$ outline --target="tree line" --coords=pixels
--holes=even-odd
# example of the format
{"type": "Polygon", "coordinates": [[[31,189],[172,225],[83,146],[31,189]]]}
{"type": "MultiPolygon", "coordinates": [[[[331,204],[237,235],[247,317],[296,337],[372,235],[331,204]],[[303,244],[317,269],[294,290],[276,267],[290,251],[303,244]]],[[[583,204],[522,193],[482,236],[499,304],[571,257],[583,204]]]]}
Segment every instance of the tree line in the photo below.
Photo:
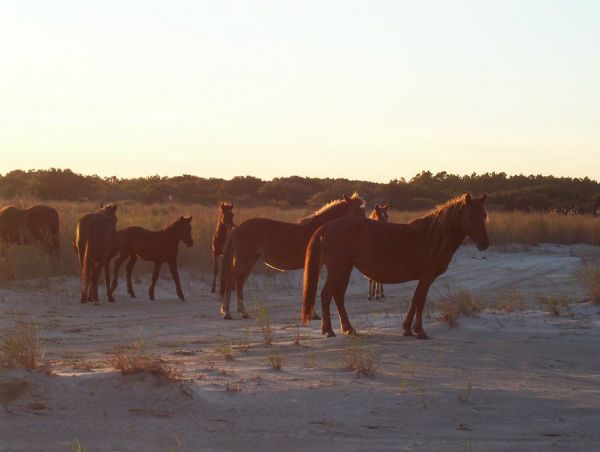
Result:
{"type": "Polygon", "coordinates": [[[267,181],[251,176],[239,176],[228,180],[220,178],[203,178],[191,175],[172,177],[155,176],[135,178],[104,177],[78,174],[68,169],[52,169],[47,170],[13,171],[0,176],[0,198],[34,197],[41,200],[97,201],[101,202],[131,200],[148,203],[171,202],[198,203],[204,205],[213,205],[222,200],[230,200],[243,205],[275,204],[284,207],[319,206],[346,193],[358,192],[371,204],[377,202],[387,203],[393,208],[401,210],[419,210],[432,208],[437,204],[465,192],[488,193],[490,207],[503,210],[540,211],[553,211],[565,213],[600,213],[600,183],[592,179],[531,175],[508,175],[504,172],[465,175],[461,176],[444,172],[423,171],[409,180],[402,178],[383,183],[337,178],[281,177],[267,181]]]}

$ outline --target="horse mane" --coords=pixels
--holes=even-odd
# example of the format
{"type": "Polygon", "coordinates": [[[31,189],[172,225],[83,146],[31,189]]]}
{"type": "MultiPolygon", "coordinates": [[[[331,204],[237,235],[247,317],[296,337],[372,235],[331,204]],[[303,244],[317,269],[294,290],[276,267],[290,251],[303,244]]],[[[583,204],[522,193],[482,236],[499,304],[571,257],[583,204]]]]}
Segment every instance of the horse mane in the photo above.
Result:
{"type": "MultiPolygon", "coordinates": [[[[441,225],[454,225],[458,220],[461,206],[465,203],[466,195],[460,195],[436,206],[433,210],[418,218],[411,221],[409,225],[417,227],[424,227],[430,231],[432,231],[441,225]]],[[[442,230],[449,231],[447,227],[442,230]]]]}
{"type": "MultiPolygon", "coordinates": [[[[301,225],[305,225],[310,223],[319,218],[332,212],[336,210],[341,206],[346,203],[345,199],[341,199],[333,200],[323,206],[312,214],[306,217],[301,218],[298,222],[301,225]]],[[[351,196],[352,201],[353,200],[361,199],[356,191],[351,196]]]]}

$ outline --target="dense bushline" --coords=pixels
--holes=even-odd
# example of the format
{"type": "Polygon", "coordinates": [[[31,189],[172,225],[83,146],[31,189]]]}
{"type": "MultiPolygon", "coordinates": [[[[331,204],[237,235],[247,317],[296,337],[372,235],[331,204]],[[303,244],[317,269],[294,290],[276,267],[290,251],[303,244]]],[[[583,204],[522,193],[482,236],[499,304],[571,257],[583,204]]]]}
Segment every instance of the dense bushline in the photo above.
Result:
{"type": "Polygon", "coordinates": [[[345,193],[357,191],[370,203],[385,202],[399,210],[416,210],[427,209],[451,197],[468,191],[476,193],[488,192],[491,207],[496,209],[529,211],[552,210],[594,213],[600,209],[600,182],[586,178],[574,178],[534,175],[508,175],[504,173],[489,173],[460,176],[442,172],[435,174],[425,170],[408,181],[403,179],[382,183],[344,179],[292,177],[276,178],[268,182],[252,176],[235,177],[230,180],[215,178],[202,178],[190,175],[171,177],[154,176],[130,179],[111,177],[87,176],[75,173],[68,169],[51,169],[26,171],[16,170],[0,176],[0,198],[9,199],[28,197],[51,201],[105,201],[128,200],[150,203],[172,201],[213,205],[220,200],[232,200],[247,206],[273,204],[285,207],[316,207],[345,193]]]}

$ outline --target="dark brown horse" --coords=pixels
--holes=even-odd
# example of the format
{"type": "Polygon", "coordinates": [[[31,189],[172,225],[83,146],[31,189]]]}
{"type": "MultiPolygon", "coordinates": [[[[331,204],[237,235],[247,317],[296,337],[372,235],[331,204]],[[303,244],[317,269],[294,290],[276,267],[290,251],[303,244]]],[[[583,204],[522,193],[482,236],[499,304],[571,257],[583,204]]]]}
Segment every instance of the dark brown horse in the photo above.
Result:
{"type": "Polygon", "coordinates": [[[57,211],[53,208],[43,205],[36,205],[26,209],[21,209],[14,206],[8,206],[0,209],[0,242],[4,243],[21,245],[40,244],[45,253],[54,258],[58,258],[60,254],[59,225],[59,220],[57,211]]]}
{"type": "MultiPolygon", "coordinates": [[[[374,298],[378,300],[385,297],[383,286],[384,285],[380,283],[369,278],[369,285],[368,300],[372,300],[374,298]]],[[[382,205],[376,204],[374,208],[369,217],[370,219],[387,223],[389,218],[388,213],[388,205],[382,205]]]]}
{"type": "Polygon", "coordinates": [[[327,267],[327,278],[321,293],[323,314],[322,323],[322,333],[330,337],[335,335],[332,329],[330,317],[330,301],[334,298],[340,319],[342,332],[350,334],[356,333],[349,321],[344,305],[344,297],[352,270],[354,266],[366,276],[382,283],[390,284],[419,280],[407,315],[403,323],[404,335],[411,336],[413,330],[421,340],[427,338],[422,323],[422,315],[429,287],[437,277],[445,272],[455,252],[467,236],[472,239],[480,250],[484,250],[490,245],[486,229],[485,195],[478,199],[473,199],[469,193],[450,201],[430,213],[407,224],[382,223],[360,218],[341,218],[318,229],[312,237],[307,249],[305,266],[302,317],[303,322],[309,322],[314,308],[320,269],[323,264],[327,267]],[[416,322],[413,328],[415,313],[416,322]]]}
{"type": "Polygon", "coordinates": [[[82,271],[82,289],[81,302],[93,301],[97,303],[99,299],[98,294],[98,281],[100,272],[104,269],[107,296],[108,302],[114,302],[110,286],[110,276],[109,267],[111,251],[115,247],[117,215],[116,217],[117,204],[110,204],[101,208],[94,213],[86,215],[80,219],[77,225],[74,243],[75,249],[78,255],[82,271]]]}
{"type": "Polygon", "coordinates": [[[176,286],[177,295],[183,302],[185,299],[181,287],[177,266],[178,247],[179,241],[183,241],[190,248],[193,244],[191,224],[192,217],[186,218],[182,217],[158,231],[151,231],[141,227],[129,227],[118,231],[119,248],[119,255],[114,266],[114,275],[112,283],[113,292],[118,285],[118,276],[120,267],[125,260],[129,258],[126,268],[127,280],[127,292],[131,297],[135,297],[132,282],[132,271],[138,256],[144,260],[154,262],[154,268],[151,285],[149,289],[149,299],[154,301],[154,289],[159,276],[160,268],[163,263],[167,263],[176,286]]]}
{"type": "Polygon", "coordinates": [[[221,203],[219,214],[217,221],[217,225],[213,236],[212,243],[213,271],[213,277],[211,291],[213,294],[216,290],[216,281],[219,270],[219,258],[223,253],[224,245],[229,233],[235,226],[233,219],[234,216],[233,211],[233,203],[221,203]]]}
{"type": "Polygon", "coordinates": [[[342,199],[330,202],[312,215],[303,219],[297,224],[262,218],[255,218],[246,221],[231,231],[225,245],[220,284],[221,313],[225,319],[231,319],[229,308],[231,292],[235,285],[237,293],[237,309],[243,318],[248,317],[243,304],[243,287],[246,280],[256,262],[260,257],[268,266],[281,270],[288,270],[299,269],[303,267],[306,247],[310,238],[316,229],[332,220],[345,216],[365,216],[365,210],[364,201],[355,193],[352,197],[346,196],[342,199]]]}

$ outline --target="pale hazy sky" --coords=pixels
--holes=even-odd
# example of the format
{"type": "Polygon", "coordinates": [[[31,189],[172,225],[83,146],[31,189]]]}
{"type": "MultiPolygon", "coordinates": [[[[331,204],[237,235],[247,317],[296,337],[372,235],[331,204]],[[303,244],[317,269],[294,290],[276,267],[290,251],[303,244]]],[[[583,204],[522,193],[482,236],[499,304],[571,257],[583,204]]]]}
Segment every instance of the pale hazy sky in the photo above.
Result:
{"type": "Polygon", "coordinates": [[[600,177],[600,1],[481,1],[283,1],[60,1],[3,0],[0,4],[0,174],[15,169],[61,167],[89,174],[128,176],[193,174],[208,177],[251,175],[266,178],[291,175],[343,177],[381,181],[412,176],[422,169],[460,173],[492,171],[600,177]]]}

